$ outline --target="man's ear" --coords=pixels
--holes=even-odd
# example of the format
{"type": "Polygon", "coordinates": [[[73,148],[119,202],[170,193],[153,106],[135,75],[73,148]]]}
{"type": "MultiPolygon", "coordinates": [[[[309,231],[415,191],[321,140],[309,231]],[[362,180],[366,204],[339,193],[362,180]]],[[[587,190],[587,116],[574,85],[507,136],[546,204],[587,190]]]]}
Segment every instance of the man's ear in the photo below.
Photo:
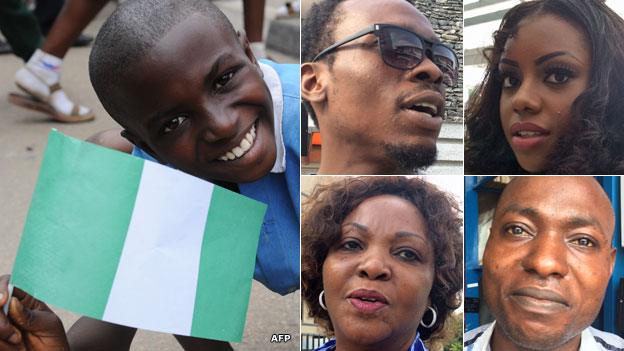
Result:
{"type": "Polygon", "coordinates": [[[251,49],[251,47],[247,37],[246,36],[245,32],[240,30],[236,32],[240,43],[245,53],[245,54],[250,60],[255,65],[259,67],[258,61],[257,60],[251,49]]]}
{"type": "Polygon", "coordinates": [[[327,95],[327,83],[329,83],[327,66],[326,65],[314,62],[301,64],[301,93],[303,99],[312,103],[316,103],[325,102],[327,95]]]}
{"type": "Polygon", "coordinates": [[[146,152],[160,163],[164,163],[162,161],[150,147],[146,143],[133,133],[127,129],[123,129],[120,133],[121,136],[130,142],[137,147],[146,152]]]}

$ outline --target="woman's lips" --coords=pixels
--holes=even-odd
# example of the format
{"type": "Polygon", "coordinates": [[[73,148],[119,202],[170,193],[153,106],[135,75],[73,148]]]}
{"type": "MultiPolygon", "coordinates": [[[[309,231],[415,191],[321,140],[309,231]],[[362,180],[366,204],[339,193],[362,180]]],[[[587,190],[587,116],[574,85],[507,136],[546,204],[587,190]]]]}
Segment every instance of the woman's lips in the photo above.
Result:
{"type": "Polygon", "coordinates": [[[388,305],[379,301],[372,302],[354,298],[348,298],[349,302],[359,311],[363,313],[374,313],[388,305]]]}
{"type": "Polygon", "coordinates": [[[347,299],[353,307],[360,312],[368,314],[376,312],[384,308],[389,304],[385,296],[377,291],[364,289],[358,289],[348,294],[347,299]]]}
{"type": "Polygon", "coordinates": [[[529,150],[539,146],[547,140],[551,132],[535,124],[526,122],[512,124],[510,129],[511,137],[511,141],[510,143],[512,147],[517,150],[529,150]]]}

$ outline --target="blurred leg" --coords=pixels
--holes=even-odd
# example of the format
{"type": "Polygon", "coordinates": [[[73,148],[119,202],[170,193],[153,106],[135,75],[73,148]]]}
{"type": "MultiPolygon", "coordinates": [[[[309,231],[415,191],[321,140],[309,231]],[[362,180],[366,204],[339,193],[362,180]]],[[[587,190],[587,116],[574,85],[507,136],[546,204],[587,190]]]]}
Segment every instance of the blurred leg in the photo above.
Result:
{"type": "Polygon", "coordinates": [[[64,4],[64,0],[39,0],[36,2],[36,6],[33,12],[39,24],[42,34],[46,36],[59,14],[62,9],[64,4]]]}
{"type": "Polygon", "coordinates": [[[216,340],[202,339],[185,336],[174,335],[177,340],[182,347],[186,351],[232,351],[233,349],[228,342],[218,341],[216,340]]]}
{"type": "Polygon", "coordinates": [[[245,31],[250,42],[259,42],[263,40],[262,35],[263,31],[265,0],[243,0],[244,12],[244,23],[245,31]]]}
{"type": "Polygon", "coordinates": [[[70,329],[67,333],[71,351],[107,351],[114,350],[116,351],[129,350],[137,329],[93,319],[88,317],[81,317],[70,329]]]}
{"type": "Polygon", "coordinates": [[[71,46],[84,29],[93,19],[106,4],[109,0],[67,0],[56,21],[52,27],[42,47],[43,51],[60,58],[63,58],[71,46]]]}

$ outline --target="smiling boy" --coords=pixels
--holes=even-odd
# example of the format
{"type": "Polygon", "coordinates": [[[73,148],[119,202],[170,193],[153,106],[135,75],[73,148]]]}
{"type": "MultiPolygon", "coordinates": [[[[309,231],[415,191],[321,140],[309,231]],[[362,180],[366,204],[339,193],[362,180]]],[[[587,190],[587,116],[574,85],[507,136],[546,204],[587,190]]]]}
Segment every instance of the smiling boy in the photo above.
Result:
{"type": "MultiPolygon", "coordinates": [[[[92,84],[105,109],[124,128],[122,135],[135,145],[133,153],[142,158],[154,160],[232,189],[268,205],[259,241],[254,278],[276,293],[287,294],[299,288],[299,70],[297,65],[281,65],[269,62],[260,63],[254,58],[244,34],[237,33],[223,14],[210,2],[203,0],[133,0],[122,3],[101,28],[91,52],[89,67],[92,84]]],[[[111,324],[82,317],[68,332],[71,350],[128,349],[136,329],[111,324]]],[[[228,343],[175,336],[186,350],[231,350],[228,343]]]]}

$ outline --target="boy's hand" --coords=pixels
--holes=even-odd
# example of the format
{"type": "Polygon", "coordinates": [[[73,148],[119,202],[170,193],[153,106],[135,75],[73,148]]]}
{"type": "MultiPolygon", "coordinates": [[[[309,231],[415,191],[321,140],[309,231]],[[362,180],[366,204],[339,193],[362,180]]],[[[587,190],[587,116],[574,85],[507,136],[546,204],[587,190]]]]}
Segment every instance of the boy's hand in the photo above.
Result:
{"type": "MultiPolygon", "coordinates": [[[[58,317],[42,302],[36,299],[15,287],[10,303],[8,318],[0,312],[0,351],[68,351],[69,347],[62,323],[58,317]]],[[[0,277],[0,292],[2,296],[0,300],[0,305],[7,304],[9,275],[0,277]]]]}

